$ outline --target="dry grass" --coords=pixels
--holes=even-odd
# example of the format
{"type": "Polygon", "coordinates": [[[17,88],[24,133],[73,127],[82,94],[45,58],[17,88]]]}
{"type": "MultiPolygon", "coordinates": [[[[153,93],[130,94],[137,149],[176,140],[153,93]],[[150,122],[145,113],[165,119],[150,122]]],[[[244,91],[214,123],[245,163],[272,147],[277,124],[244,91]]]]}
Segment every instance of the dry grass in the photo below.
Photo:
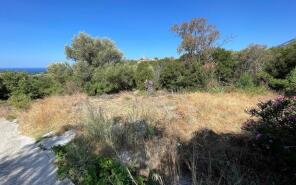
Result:
{"type": "Polygon", "coordinates": [[[179,137],[186,140],[191,138],[192,133],[198,130],[205,128],[210,129],[218,133],[236,133],[240,132],[241,124],[249,118],[249,116],[245,111],[245,110],[254,106],[260,101],[263,101],[275,97],[275,94],[270,93],[263,95],[250,95],[241,92],[223,93],[213,93],[194,92],[196,93],[174,94],[162,93],[155,96],[142,96],[131,93],[123,93],[113,96],[94,98],[90,99],[93,105],[102,108],[105,113],[110,117],[119,116],[124,117],[133,114],[137,114],[152,117],[153,119],[165,124],[167,134],[179,137]]]}
{"type": "Polygon", "coordinates": [[[32,104],[30,109],[22,113],[19,119],[20,123],[20,128],[23,133],[34,137],[38,137],[47,132],[52,131],[58,132],[62,128],[68,125],[74,125],[80,123],[83,115],[83,110],[82,112],[83,105],[87,100],[87,96],[80,94],[69,96],[55,96],[46,98],[42,100],[37,101],[32,104]]]}
{"type": "MultiPolygon", "coordinates": [[[[252,95],[241,92],[221,93],[208,93],[202,92],[173,94],[160,92],[153,96],[140,95],[135,92],[124,92],[120,94],[96,97],[89,97],[82,95],[51,97],[35,102],[28,111],[21,116],[21,127],[22,131],[35,137],[52,130],[57,131],[69,124],[85,123],[84,131],[73,143],[74,148],[81,149],[82,157],[92,154],[111,155],[115,153],[120,160],[131,159],[130,163],[137,166],[140,174],[147,177],[153,169],[161,172],[161,178],[168,184],[179,184],[181,178],[193,179],[192,184],[220,184],[222,177],[224,184],[252,184],[239,182],[249,182],[248,178],[252,179],[256,171],[257,162],[263,161],[255,156],[245,148],[245,138],[241,133],[240,125],[250,117],[244,110],[255,106],[258,102],[274,98],[276,94],[268,93],[264,95],[252,95]],[[150,137],[138,135],[147,127],[142,125],[142,119],[150,126],[160,126],[161,133],[154,132],[150,137]],[[111,118],[117,118],[118,122],[113,122],[111,118]],[[255,162],[250,164],[249,160],[255,162]]],[[[81,153],[70,147],[69,152],[81,153]]]]}
{"type": "Polygon", "coordinates": [[[35,136],[39,136],[49,131],[57,131],[63,127],[70,124],[76,124],[81,122],[84,115],[83,106],[86,103],[90,103],[94,107],[102,110],[105,116],[110,118],[115,117],[119,117],[131,119],[135,119],[148,117],[163,125],[166,129],[166,133],[172,136],[181,138],[186,140],[191,138],[192,133],[203,128],[207,128],[219,133],[240,132],[240,125],[249,117],[244,110],[254,106],[260,101],[272,98],[276,95],[269,93],[265,95],[250,95],[238,92],[226,93],[205,93],[201,92],[178,94],[173,94],[160,92],[154,96],[137,95],[136,93],[126,92],[120,94],[105,96],[88,98],[87,96],[80,94],[69,96],[60,96],[50,97],[36,102],[32,104],[31,108],[20,116],[20,123],[22,132],[28,135],[35,136]]]}
{"type": "Polygon", "coordinates": [[[5,105],[0,105],[0,118],[5,118],[9,115],[10,111],[10,110],[9,106],[5,105]]]}

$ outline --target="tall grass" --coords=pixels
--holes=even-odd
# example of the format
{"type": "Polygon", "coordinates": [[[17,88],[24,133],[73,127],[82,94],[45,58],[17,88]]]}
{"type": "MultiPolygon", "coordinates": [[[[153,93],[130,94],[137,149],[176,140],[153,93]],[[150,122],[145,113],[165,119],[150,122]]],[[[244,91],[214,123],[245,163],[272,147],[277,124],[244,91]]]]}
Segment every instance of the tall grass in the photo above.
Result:
{"type": "Polygon", "coordinates": [[[32,104],[30,109],[22,113],[19,119],[20,123],[20,128],[23,133],[34,137],[38,137],[47,132],[52,131],[56,132],[60,129],[68,125],[75,125],[80,124],[83,116],[84,105],[87,101],[87,97],[82,94],[77,94],[72,96],[56,96],[50,97],[37,101],[32,104]]]}

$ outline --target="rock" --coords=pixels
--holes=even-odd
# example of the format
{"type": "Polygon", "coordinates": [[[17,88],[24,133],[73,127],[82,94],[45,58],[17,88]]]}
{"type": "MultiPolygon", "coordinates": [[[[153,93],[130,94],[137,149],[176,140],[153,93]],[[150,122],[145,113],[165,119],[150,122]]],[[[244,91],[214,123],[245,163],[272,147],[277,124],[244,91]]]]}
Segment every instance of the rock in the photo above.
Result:
{"type": "Polygon", "coordinates": [[[48,150],[55,146],[63,146],[67,144],[74,139],[76,135],[75,131],[71,130],[68,131],[64,133],[64,134],[60,136],[56,136],[44,139],[43,140],[39,142],[40,148],[45,149],[43,150],[48,150]]]}
{"type": "Polygon", "coordinates": [[[52,137],[56,134],[52,131],[51,131],[47,133],[42,136],[42,138],[47,138],[52,137]]]}

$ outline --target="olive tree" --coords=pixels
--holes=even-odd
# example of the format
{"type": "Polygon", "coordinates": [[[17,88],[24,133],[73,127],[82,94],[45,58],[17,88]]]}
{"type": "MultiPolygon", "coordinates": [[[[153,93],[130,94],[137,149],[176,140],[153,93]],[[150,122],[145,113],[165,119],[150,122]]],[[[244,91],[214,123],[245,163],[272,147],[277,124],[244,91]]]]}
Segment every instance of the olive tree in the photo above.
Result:
{"type": "Polygon", "coordinates": [[[112,41],[108,39],[101,39],[93,37],[85,33],[79,33],[78,35],[74,37],[70,46],[66,46],[65,48],[65,52],[68,58],[73,60],[77,62],[78,61],[82,61],[87,62],[87,64],[93,67],[98,67],[103,65],[106,64],[118,62],[122,59],[122,53],[120,52],[112,41]]]}

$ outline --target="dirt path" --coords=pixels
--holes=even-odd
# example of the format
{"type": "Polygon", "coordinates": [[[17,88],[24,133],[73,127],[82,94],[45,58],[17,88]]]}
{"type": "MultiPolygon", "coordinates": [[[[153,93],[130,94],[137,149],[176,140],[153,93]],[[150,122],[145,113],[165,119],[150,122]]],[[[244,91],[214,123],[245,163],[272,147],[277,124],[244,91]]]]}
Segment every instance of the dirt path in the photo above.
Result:
{"type": "Polygon", "coordinates": [[[0,119],[0,185],[61,185],[68,184],[57,180],[56,169],[54,165],[53,166],[54,156],[51,151],[43,151],[36,145],[34,140],[28,137],[22,136],[18,133],[17,127],[18,125],[14,123],[0,119]]]}

